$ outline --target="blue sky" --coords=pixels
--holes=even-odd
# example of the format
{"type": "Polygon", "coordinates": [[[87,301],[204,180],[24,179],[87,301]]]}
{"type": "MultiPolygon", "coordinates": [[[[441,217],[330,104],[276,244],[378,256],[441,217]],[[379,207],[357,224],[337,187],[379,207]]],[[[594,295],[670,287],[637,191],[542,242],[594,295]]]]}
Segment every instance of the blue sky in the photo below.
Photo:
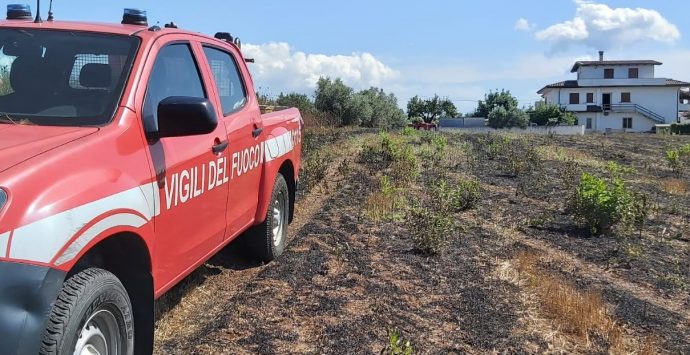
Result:
{"type": "MultiPolygon", "coordinates": [[[[243,39],[245,53],[258,61],[252,68],[257,84],[265,92],[275,95],[282,91],[313,92],[313,84],[319,75],[340,76],[350,85],[361,89],[374,84],[396,94],[402,107],[415,94],[426,97],[436,94],[449,97],[465,112],[472,110],[484,93],[492,89],[509,88],[524,106],[540,99],[536,92],[547,83],[573,78],[568,69],[576,59],[595,58],[597,49],[604,49],[608,59],[655,59],[666,63],[658,70],[658,75],[690,81],[690,18],[685,1],[642,1],[638,0],[594,1],[575,0],[465,1],[437,0],[406,2],[388,0],[339,2],[307,0],[283,1],[163,1],[142,0],[130,2],[75,1],[53,0],[56,19],[119,22],[123,7],[137,7],[148,11],[150,23],[174,21],[184,28],[209,34],[227,30],[243,39]]],[[[49,1],[43,1],[44,13],[49,1]]]]}

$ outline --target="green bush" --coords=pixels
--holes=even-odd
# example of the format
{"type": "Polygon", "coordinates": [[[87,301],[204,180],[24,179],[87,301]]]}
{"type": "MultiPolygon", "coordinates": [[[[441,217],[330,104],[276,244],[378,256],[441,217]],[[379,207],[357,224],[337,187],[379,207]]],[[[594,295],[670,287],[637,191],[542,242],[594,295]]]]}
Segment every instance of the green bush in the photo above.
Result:
{"type": "Polygon", "coordinates": [[[670,131],[672,134],[683,135],[690,135],[690,124],[677,124],[675,123],[671,125],[670,131]]]}
{"type": "Polygon", "coordinates": [[[666,151],[666,158],[668,165],[677,175],[681,176],[686,168],[690,162],[690,144],[686,144],[676,149],[670,149],[666,151]]]}
{"type": "Polygon", "coordinates": [[[462,179],[454,186],[443,180],[436,184],[432,190],[435,202],[438,204],[438,209],[442,211],[459,212],[474,208],[480,199],[481,194],[479,182],[475,180],[467,179],[462,179]]]}
{"type": "Polygon", "coordinates": [[[403,185],[407,184],[419,176],[419,164],[411,146],[397,137],[392,136],[387,133],[381,133],[379,137],[379,142],[365,146],[360,156],[361,161],[377,169],[386,169],[391,168],[391,177],[397,185],[403,185]]]}
{"type": "Polygon", "coordinates": [[[403,336],[402,332],[397,329],[388,329],[388,344],[385,349],[380,353],[383,355],[411,355],[415,352],[411,341],[403,336]]]}
{"type": "Polygon", "coordinates": [[[646,199],[642,196],[629,191],[622,179],[616,177],[610,182],[584,172],[571,202],[570,210],[576,220],[588,227],[592,234],[609,233],[614,226],[619,225],[625,227],[630,227],[636,223],[642,223],[646,217],[646,199]]]}
{"type": "Polygon", "coordinates": [[[453,217],[444,211],[438,211],[431,209],[417,207],[412,210],[408,219],[409,227],[413,241],[417,250],[426,255],[440,255],[446,247],[455,230],[455,225],[453,217]]]}
{"type": "Polygon", "coordinates": [[[405,127],[402,132],[402,135],[405,136],[414,136],[417,134],[417,130],[411,127],[405,127]]]}
{"type": "Polygon", "coordinates": [[[572,126],[577,122],[577,118],[572,113],[565,110],[555,104],[543,104],[536,107],[536,108],[528,112],[531,122],[540,126],[544,126],[567,125],[572,126]]]}
{"type": "Polygon", "coordinates": [[[436,134],[432,139],[432,144],[434,148],[437,153],[442,153],[448,145],[448,141],[446,137],[442,135],[441,135],[436,134]]]}
{"type": "Polygon", "coordinates": [[[497,106],[488,114],[488,125],[493,128],[506,128],[517,127],[524,128],[528,126],[529,122],[529,115],[523,111],[517,108],[512,108],[508,110],[501,106],[497,106]]]}
{"type": "Polygon", "coordinates": [[[393,163],[390,165],[392,170],[391,175],[392,177],[398,185],[407,185],[416,179],[420,174],[419,164],[412,148],[408,145],[404,145],[395,151],[393,157],[393,163]]]}
{"type": "Polygon", "coordinates": [[[505,147],[511,142],[510,138],[505,135],[488,133],[480,137],[478,143],[478,147],[485,152],[488,160],[495,160],[499,158],[504,152],[505,147]]]}
{"type": "Polygon", "coordinates": [[[507,160],[504,166],[505,172],[514,177],[520,177],[528,175],[541,170],[542,166],[542,161],[537,151],[536,147],[525,138],[518,139],[514,139],[508,142],[504,149],[507,160]]]}
{"type": "Polygon", "coordinates": [[[425,131],[419,131],[420,141],[423,144],[432,144],[435,134],[434,132],[423,130],[425,131]]]}

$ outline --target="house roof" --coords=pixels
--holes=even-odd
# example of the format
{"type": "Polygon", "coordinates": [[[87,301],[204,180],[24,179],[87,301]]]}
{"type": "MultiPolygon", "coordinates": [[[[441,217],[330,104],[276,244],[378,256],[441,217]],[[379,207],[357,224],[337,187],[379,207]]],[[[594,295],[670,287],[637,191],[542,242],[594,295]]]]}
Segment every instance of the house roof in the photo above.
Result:
{"type": "Polygon", "coordinates": [[[672,79],[667,79],[666,81],[666,85],[669,86],[690,86],[690,83],[688,82],[681,81],[672,79]]]}
{"type": "Polygon", "coordinates": [[[662,63],[657,61],[651,60],[614,60],[612,61],[577,61],[571,70],[574,73],[578,71],[580,67],[587,66],[607,66],[630,65],[662,65],[662,63]]]}
{"type": "MultiPolygon", "coordinates": [[[[567,80],[547,85],[547,86],[538,91],[538,94],[542,94],[548,89],[573,88],[600,87],[609,87],[600,85],[595,86],[579,85],[579,82],[576,80],[567,80]]],[[[671,79],[666,79],[665,85],[647,85],[650,86],[690,86],[690,83],[682,81],[671,79]]],[[[610,87],[617,87],[622,86],[626,87],[632,85],[611,85],[610,87]]]]}

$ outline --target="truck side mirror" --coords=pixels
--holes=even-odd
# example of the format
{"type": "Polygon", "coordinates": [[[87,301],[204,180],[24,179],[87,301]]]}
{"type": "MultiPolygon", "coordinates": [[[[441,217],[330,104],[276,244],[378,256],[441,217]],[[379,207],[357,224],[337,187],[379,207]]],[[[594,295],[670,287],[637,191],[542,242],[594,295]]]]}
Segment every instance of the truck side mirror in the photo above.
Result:
{"type": "Polygon", "coordinates": [[[209,134],[217,128],[218,124],[217,116],[211,101],[205,98],[191,97],[173,96],[167,98],[160,102],[158,106],[157,131],[149,134],[150,138],[178,137],[209,134]]]}

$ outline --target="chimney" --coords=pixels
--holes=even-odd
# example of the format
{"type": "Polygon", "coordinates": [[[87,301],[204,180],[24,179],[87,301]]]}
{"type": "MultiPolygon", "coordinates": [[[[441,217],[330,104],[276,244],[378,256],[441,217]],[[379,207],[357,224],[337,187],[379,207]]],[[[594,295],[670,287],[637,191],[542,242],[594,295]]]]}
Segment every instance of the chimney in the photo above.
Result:
{"type": "Polygon", "coordinates": [[[604,51],[599,51],[599,61],[602,62],[604,61],[604,51]]]}

